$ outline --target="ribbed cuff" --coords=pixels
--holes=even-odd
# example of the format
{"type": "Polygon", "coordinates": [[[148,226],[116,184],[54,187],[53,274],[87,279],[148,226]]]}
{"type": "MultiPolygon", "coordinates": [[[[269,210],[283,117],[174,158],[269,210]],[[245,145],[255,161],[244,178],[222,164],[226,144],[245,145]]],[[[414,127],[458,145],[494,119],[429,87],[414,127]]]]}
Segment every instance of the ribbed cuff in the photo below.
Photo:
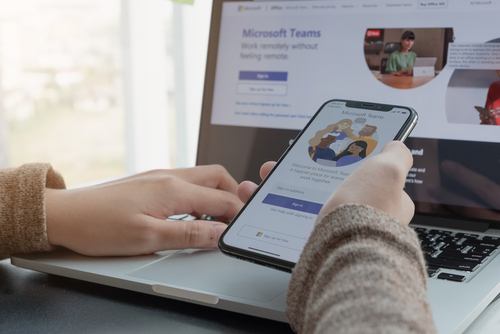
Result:
{"type": "Polygon", "coordinates": [[[49,251],[55,248],[48,243],[45,210],[45,188],[65,189],[65,184],[61,175],[52,169],[50,164],[33,163],[35,164],[25,164],[18,168],[12,168],[0,170],[0,222],[2,230],[0,234],[0,254],[7,255],[15,253],[24,253],[40,251],[49,251]]]}

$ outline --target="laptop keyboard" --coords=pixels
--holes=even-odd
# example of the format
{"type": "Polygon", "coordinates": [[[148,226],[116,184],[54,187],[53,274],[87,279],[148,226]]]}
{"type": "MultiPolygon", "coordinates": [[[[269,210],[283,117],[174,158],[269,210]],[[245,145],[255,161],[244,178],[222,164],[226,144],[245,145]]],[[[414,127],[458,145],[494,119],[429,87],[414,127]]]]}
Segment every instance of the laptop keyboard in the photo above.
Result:
{"type": "MultiPolygon", "coordinates": [[[[499,253],[500,243],[500,237],[498,236],[469,233],[457,232],[441,229],[431,229],[423,227],[413,227],[417,234],[421,242],[421,247],[425,257],[428,276],[433,278],[458,282],[468,282],[499,253]]],[[[197,218],[187,214],[183,215],[173,216],[167,220],[193,220],[197,218]]],[[[201,220],[217,220],[213,217],[204,215],[201,220]]]]}
{"type": "Polygon", "coordinates": [[[421,241],[421,245],[427,265],[427,270],[429,277],[434,277],[438,279],[449,280],[459,282],[469,281],[472,277],[471,273],[476,273],[492,259],[498,252],[500,245],[500,237],[496,236],[491,236],[469,233],[454,232],[449,230],[437,229],[430,229],[422,227],[414,227],[421,241]]]}

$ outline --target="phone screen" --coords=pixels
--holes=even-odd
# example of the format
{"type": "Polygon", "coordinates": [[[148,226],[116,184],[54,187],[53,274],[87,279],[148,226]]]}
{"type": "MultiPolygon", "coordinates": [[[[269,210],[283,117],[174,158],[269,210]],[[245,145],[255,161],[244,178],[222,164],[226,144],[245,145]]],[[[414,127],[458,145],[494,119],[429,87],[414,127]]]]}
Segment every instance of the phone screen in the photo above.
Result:
{"type": "Polygon", "coordinates": [[[346,105],[346,101],[332,100],[324,105],[301,133],[273,171],[262,184],[251,200],[233,221],[223,236],[223,244],[265,256],[296,263],[314,226],[316,218],[321,208],[337,186],[365,160],[379,153],[383,146],[396,138],[401,129],[413,116],[408,108],[391,106],[390,110],[382,111],[353,108],[346,105]]]}

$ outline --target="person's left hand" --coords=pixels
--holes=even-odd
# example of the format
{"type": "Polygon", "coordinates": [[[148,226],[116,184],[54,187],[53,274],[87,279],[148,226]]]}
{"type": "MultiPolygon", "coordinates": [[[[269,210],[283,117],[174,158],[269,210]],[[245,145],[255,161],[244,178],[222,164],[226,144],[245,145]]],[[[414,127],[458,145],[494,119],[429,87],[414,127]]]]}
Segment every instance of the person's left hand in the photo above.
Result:
{"type": "Polygon", "coordinates": [[[228,221],[233,218],[242,206],[236,195],[238,184],[223,167],[214,165],[185,169],[152,171],[96,186],[69,190],[46,189],[46,210],[47,232],[49,243],[56,246],[63,246],[81,254],[95,256],[134,255],[147,254],[163,250],[191,248],[216,248],[220,236],[226,227],[225,223],[199,220],[189,221],[165,221],[170,216],[180,214],[190,214],[197,216],[204,214],[215,216],[224,221],[228,221]]]}

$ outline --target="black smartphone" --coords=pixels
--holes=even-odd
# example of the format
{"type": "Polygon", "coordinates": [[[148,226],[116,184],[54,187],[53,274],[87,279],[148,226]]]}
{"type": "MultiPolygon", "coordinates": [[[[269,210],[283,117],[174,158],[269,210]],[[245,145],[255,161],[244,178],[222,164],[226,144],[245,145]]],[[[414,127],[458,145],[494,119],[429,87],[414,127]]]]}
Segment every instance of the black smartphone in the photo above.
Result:
{"type": "Polygon", "coordinates": [[[417,112],[408,107],[367,102],[333,99],[323,104],[279,160],[274,168],[262,182],[252,197],[232,221],[219,240],[219,248],[225,254],[243,260],[289,272],[293,269],[313,228],[320,209],[338,185],[358,166],[366,159],[379,153],[384,145],[393,140],[405,141],[417,122],[417,112]]]}

